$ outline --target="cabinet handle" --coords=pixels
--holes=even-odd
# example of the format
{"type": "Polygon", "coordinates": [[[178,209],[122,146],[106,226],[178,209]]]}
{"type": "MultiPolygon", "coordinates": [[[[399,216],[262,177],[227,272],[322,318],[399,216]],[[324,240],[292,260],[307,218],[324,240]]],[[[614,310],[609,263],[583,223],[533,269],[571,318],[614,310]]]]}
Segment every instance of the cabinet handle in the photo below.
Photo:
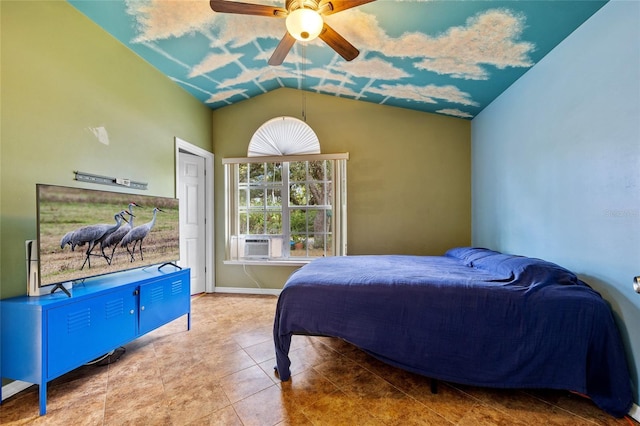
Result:
{"type": "Polygon", "coordinates": [[[132,308],[130,311],[131,316],[132,315],[134,314],[134,310],[132,308]]]}
{"type": "Polygon", "coordinates": [[[145,307],[143,306],[141,306],[141,311],[144,311],[145,309],[145,307]]]}

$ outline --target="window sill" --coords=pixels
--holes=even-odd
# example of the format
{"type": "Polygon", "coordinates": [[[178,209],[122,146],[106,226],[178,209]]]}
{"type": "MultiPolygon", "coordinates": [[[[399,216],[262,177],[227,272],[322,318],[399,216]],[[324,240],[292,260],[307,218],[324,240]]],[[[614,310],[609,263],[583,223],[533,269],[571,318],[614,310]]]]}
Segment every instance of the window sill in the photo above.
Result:
{"type": "Polygon", "coordinates": [[[229,265],[243,265],[266,266],[303,266],[307,264],[313,260],[312,258],[305,258],[303,259],[294,259],[296,260],[289,259],[285,260],[279,259],[271,259],[273,260],[266,259],[250,260],[246,259],[238,260],[225,260],[222,264],[229,265]]]}

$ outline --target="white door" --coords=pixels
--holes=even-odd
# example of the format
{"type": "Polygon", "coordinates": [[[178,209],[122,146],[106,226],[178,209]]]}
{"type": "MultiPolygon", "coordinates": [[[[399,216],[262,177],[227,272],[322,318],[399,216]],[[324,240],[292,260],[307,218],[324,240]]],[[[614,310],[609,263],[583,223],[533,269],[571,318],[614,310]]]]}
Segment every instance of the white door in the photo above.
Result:
{"type": "Polygon", "coordinates": [[[206,289],[206,254],[205,193],[205,158],[181,152],[179,156],[178,185],[178,193],[180,213],[180,266],[191,268],[191,294],[203,293],[206,289]]]}

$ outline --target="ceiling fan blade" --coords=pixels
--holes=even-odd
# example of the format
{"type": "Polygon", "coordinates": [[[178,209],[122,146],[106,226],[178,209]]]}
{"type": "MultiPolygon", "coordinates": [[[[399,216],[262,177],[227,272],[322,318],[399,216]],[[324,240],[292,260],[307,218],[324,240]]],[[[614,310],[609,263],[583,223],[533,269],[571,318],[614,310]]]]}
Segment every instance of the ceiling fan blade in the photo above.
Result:
{"type": "Polygon", "coordinates": [[[287,10],[282,8],[271,6],[238,2],[234,1],[218,0],[210,0],[210,6],[213,11],[223,13],[228,13],[274,17],[284,17],[288,14],[287,10]]]}
{"type": "Polygon", "coordinates": [[[269,65],[281,65],[290,50],[295,43],[296,39],[287,32],[281,40],[268,62],[269,65]]]}
{"type": "Polygon", "coordinates": [[[322,15],[328,15],[332,14],[348,9],[362,5],[368,3],[375,1],[376,0],[323,0],[319,3],[318,10],[322,15]]]}
{"type": "Polygon", "coordinates": [[[319,36],[322,40],[344,58],[345,60],[350,61],[356,58],[359,54],[359,50],[338,33],[325,23],[324,23],[322,31],[319,36]]]}

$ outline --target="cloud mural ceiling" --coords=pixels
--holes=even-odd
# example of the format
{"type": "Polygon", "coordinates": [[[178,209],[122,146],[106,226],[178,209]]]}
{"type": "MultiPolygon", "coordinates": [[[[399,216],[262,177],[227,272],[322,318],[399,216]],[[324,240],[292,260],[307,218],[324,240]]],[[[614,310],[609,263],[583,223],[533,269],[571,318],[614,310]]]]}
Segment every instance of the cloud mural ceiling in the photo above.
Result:
{"type": "MultiPolygon", "coordinates": [[[[348,63],[319,39],[306,43],[296,42],[281,66],[270,66],[266,63],[286,30],[284,20],[256,16],[216,13],[210,8],[208,0],[68,0],[72,5],[209,107],[217,109],[281,87],[288,87],[375,103],[471,119],[601,7],[606,1],[589,0],[555,1],[490,1],[380,0],[324,17],[327,23],[359,49],[360,56],[348,63]]],[[[284,7],[284,0],[243,0],[252,3],[284,7]]]]}

